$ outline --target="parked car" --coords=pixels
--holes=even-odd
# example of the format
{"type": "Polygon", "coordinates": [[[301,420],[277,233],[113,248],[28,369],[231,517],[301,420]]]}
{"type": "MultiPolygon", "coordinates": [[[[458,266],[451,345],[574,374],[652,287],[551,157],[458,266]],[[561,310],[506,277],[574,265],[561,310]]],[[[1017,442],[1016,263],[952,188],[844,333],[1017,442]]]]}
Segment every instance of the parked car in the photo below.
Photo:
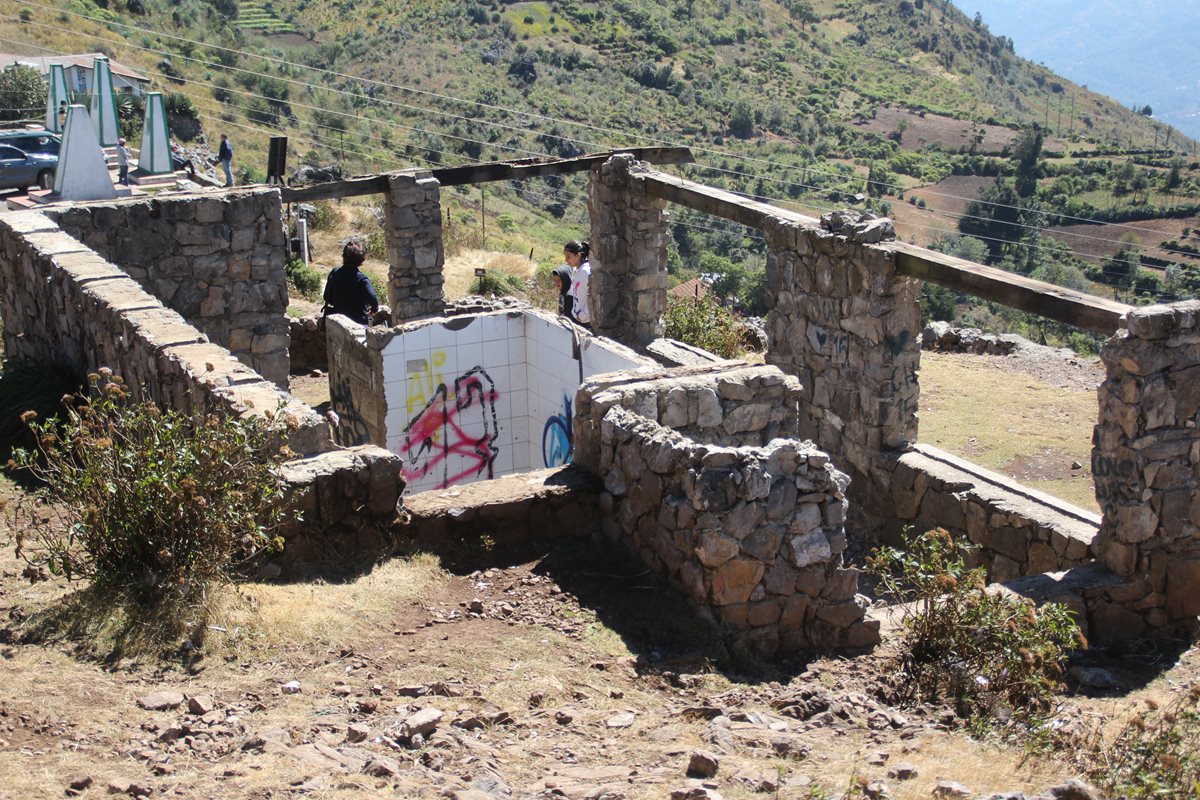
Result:
{"type": "Polygon", "coordinates": [[[58,155],[45,153],[28,153],[11,145],[0,143],[0,188],[13,188],[24,189],[35,185],[43,189],[51,189],[54,183],[54,175],[58,162],[58,155]]]}
{"type": "Polygon", "coordinates": [[[48,131],[20,129],[22,130],[0,130],[0,144],[13,146],[27,153],[40,153],[58,155],[61,147],[61,137],[48,131]]]}

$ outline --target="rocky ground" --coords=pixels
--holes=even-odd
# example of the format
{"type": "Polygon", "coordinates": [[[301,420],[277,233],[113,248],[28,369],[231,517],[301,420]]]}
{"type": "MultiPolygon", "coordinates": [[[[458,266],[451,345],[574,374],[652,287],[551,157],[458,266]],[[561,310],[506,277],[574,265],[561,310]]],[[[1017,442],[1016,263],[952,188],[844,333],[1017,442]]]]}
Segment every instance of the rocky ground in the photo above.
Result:
{"type": "MultiPolygon", "coordinates": [[[[344,635],[309,643],[300,632],[259,650],[223,653],[184,642],[152,659],[125,660],[62,633],[47,639],[31,621],[54,589],[46,582],[30,587],[8,554],[0,576],[0,798],[115,794],[151,797],[361,797],[383,793],[399,797],[502,798],[929,797],[1032,797],[1077,775],[1061,760],[1024,760],[1021,749],[971,739],[951,711],[937,707],[895,708],[885,702],[894,648],[856,659],[830,658],[765,666],[731,661],[709,629],[630,563],[573,541],[568,549],[507,566],[439,574],[420,595],[383,603],[367,620],[345,619],[344,635]]],[[[1162,665],[1133,665],[1092,655],[1088,682],[1107,686],[1101,698],[1065,699],[1063,720],[1105,712],[1106,703],[1128,704],[1162,665]]],[[[1191,652],[1153,685],[1167,693],[1194,680],[1196,658],[1191,652]]],[[[338,605],[344,586],[331,584],[311,596],[338,605]]],[[[302,628],[311,608],[294,608],[302,628]]],[[[213,622],[209,638],[231,634],[213,622]]]]}
{"type": "MultiPolygon", "coordinates": [[[[727,653],[712,628],[636,564],[582,536],[517,554],[480,549],[449,559],[395,559],[358,574],[220,589],[186,634],[153,649],[132,647],[136,637],[112,635],[73,588],[54,581],[29,582],[7,529],[0,533],[0,800],[78,796],[272,798],[449,797],[457,800],[671,798],[1085,798],[1096,796],[1067,781],[1086,777],[1069,753],[1037,756],[1006,740],[1003,726],[980,740],[947,708],[890,704],[898,649],[894,628],[874,654],[761,664],[741,661],[727,653]]],[[[1200,654],[1183,642],[1084,652],[1076,658],[1051,726],[1085,733],[1130,718],[1147,699],[1163,704],[1198,683],[1200,654]]],[[[1031,369],[1071,376],[1090,367],[1045,354],[1031,369]]],[[[21,489],[4,482],[0,493],[12,500],[21,489]]]]}

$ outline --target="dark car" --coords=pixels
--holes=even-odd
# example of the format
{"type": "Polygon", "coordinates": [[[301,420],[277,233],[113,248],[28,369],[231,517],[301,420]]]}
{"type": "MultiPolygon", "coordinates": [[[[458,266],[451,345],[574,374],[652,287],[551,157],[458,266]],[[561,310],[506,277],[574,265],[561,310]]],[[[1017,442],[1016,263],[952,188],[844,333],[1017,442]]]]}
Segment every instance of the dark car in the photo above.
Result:
{"type": "Polygon", "coordinates": [[[58,154],[29,153],[7,144],[0,143],[0,188],[13,188],[24,189],[35,185],[43,189],[52,188],[54,181],[54,173],[58,163],[58,154]]]}

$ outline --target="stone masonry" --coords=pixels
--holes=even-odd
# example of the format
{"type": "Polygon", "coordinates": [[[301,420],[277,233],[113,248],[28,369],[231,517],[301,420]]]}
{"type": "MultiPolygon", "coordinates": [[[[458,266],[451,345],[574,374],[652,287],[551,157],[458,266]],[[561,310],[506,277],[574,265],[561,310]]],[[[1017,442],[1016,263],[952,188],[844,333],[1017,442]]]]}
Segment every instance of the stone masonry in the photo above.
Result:
{"type": "Polygon", "coordinates": [[[962,541],[968,541],[974,547],[966,553],[969,565],[985,567],[989,581],[1002,582],[1021,576],[1068,569],[1093,561],[1092,544],[1101,519],[1097,516],[1023,486],[1006,477],[989,471],[933,447],[918,445],[900,457],[892,480],[891,491],[896,527],[909,526],[919,532],[942,526],[962,541]]]}
{"type": "Polygon", "coordinates": [[[382,349],[396,333],[394,329],[362,326],[341,315],[334,315],[326,318],[326,330],[331,408],[338,418],[334,433],[335,441],[344,446],[363,445],[371,443],[382,445],[387,441],[386,420],[387,405],[384,393],[382,349]]]}
{"type": "Polygon", "coordinates": [[[593,330],[599,335],[611,338],[635,348],[640,348],[663,336],[668,280],[666,255],[668,238],[666,224],[665,201],[647,195],[639,176],[648,171],[648,167],[627,154],[618,154],[592,170],[589,194],[589,212],[591,221],[592,269],[589,294],[593,330]]]}
{"type": "Polygon", "coordinates": [[[221,410],[240,416],[280,416],[286,424],[288,445],[298,453],[319,453],[332,447],[326,422],[311,409],[232,357],[228,350],[211,343],[176,312],[166,308],[120,269],[60,230],[46,215],[31,210],[0,215],[0,276],[3,288],[0,308],[4,321],[4,346],[6,357],[17,364],[64,363],[80,375],[107,366],[123,377],[134,393],[189,414],[221,410]]]}
{"type": "Polygon", "coordinates": [[[439,183],[429,172],[404,172],[389,175],[389,190],[385,196],[384,209],[385,217],[384,228],[389,260],[389,302],[392,309],[392,324],[397,325],[422,316],[441,313],[445,302],[443,285],[444,247],[443,243],[439,183]]]}
{"type": "Polygon", "coordinates": [[[896,457],[917,440],[917,420],[920,314],[918,299],[920,281],[898,274],[892,255],[885,248],[860,245],[832,233],[780,218],[769,218],[763,228],[768,244],[767,268],[769,317],[767,362],[798,378],[806,390],[806,403],[802,408],[800,434],[817,442],[834,457],[840,468],[851,470],[857,487],[853,495],[872,514],[889,517],[886,500],[896,457]]]}
{"type": "Polygon", "coordinates": [[[650,380],[632,373],[613,373],[585,383],[576,397],[576,463],[603,477],[605,488],[600,501],[605,534],[624,543],[683,592],[703,612],[716,617],[739,645],[761,654],[843,646],[868,646],[878,641],[878,625],[864,620],[866,601],[857,595],[858,570],[843,568],[840,556],[846,547],[844,490],[848,481],[812,443],[788,438],[796,423],[800,384],[771,367],[719,367],[669,369],[650,380]]]}
{"type": "Polygon", "coordinates": [[[1139,614],[1145,627],[1195,630],[1200,607],[1200,355],[1200,300],[1134,309],[1127,316],[1126,327],[1107,342],[1101,354],[1108,374],[1099,391],[1101,415],[1095,428],[1092,467],[1097,498],[1104,512],[1097,547],[1101,559],[1115,574],[1138,582],[1123,604],[1125,612],[1139,614]]]}
{"type": "Polygon", "coordinates": [[[258,188],[215,194],[175,194],[156,197],[50,207],[43,212],[66,232],[120,268],[166,306],[174,310],[217,345],[227,349],[244,364],[285,389],[289,370],[288,300],[284,267],[286,251],[279,190],[258,188]]]}

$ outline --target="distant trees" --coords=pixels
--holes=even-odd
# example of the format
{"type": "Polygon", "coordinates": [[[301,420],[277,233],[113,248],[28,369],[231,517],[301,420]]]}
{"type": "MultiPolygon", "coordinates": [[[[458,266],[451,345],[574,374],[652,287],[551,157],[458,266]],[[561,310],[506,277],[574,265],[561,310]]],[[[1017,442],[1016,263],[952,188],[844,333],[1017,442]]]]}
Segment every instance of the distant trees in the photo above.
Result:
{"type": "Polygon", "coordinates": [[[0,72],[0,120],[7,121],[29,119],[39,115],[44,108],[47,91],[47,82],[34,68],[18,64],[9,67],[0,72]]]}
{"type": "Polygon", "coordinates": [[[734,103],[731,113],[729,125],[729,130],[731,134],[739,138],[749,138],[755,134],[755,120],[754,109],[746,99],[739,99],[734,103]]]}

